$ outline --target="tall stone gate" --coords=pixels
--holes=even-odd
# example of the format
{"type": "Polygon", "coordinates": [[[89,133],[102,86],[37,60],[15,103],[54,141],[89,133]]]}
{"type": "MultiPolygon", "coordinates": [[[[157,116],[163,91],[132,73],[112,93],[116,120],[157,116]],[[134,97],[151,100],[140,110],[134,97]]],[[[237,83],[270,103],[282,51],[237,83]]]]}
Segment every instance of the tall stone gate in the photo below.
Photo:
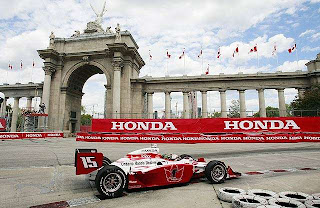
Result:
{"type": "Polygon", "coordinates": [[[83,94],[82,90],[85,83],[90,77],[96,74],[105,74],[107,82],[105,85],[107,91],[106,102],[106,117],[111,118],[124,118],[128,117],[133,113],[141,113],[143,110],[133,106],[143,106],[143,100],[142,90],[135,91],[131,87],[131,79],[135,79],[139,77],[140,70],[145,64],[138,51],[138,46],[131,34],[127,31],[120,31],[120,26],[118,25],[115,32],[111,31],[109,27],[106,32],[95,22],[89,22],[86,29],[83,34],[78,31],[69,38],[56,38],[52,32],[50,38],[50,44],[48,48],[44,50],[38,50],[39,55],[44,61],[45,80],[44,81],[42,101],[46,107],[46,111],[49,115],[48,125],[49,129],[58,130],[62,130],[66,133],[72,133],[80,130],[81,111],[81,101],[83,94]],[[135,101],[135,105],[131,104],[135,101]]]}

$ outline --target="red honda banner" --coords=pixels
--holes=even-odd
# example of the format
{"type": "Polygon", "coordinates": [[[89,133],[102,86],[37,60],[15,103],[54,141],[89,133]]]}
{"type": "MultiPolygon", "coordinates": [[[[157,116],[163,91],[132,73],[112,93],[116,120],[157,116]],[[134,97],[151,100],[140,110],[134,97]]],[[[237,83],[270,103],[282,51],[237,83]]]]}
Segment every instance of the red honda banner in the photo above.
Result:
{"type": "Polygon", "coordinates": [[[127,135],[121,134],[98,134],[78,133],[76,139],[77,141],[92,142],[111,142],[120,143],[118,142],[127,143],[286,143],[309,142],[320,142],[320,133],[316,134],[296,133],[298,134],[232,134],[207,135],[201,134],[155,134],[152,135],[148,134],[131,134],[127,135]]]}
{"type": "Polygon", "coordinates": [[[6,129],[6,120],[1,118],[0,119],[0,132],[3,131],[7,130],[6,129]]]}
{"type": "Polygon", "coordinates": [[[260,133],[264,132],[283,133],[316,132],[320,132],[320,117],[279,117],[275,118],[238,118],[234,119],[224,118],[190,119],[92,119],[92,132],[115,133],[159,133],[163,134],[178,133],[234,133],[248,133],[253,132],[260,133]]]}
{"type": "Polygon", "coordinates": [[[5,133],[0,133],[0,139],[33,139],[55,138],[63,138],[63,133],[61,132],[11,132],[3,132],[5,133]]]}

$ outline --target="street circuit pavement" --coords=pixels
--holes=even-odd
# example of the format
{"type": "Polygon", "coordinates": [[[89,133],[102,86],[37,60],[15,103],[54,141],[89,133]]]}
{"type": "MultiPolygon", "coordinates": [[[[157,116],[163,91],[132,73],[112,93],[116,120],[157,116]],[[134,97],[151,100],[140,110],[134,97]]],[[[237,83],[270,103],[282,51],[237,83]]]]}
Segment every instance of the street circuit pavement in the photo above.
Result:
{"type": "Polygon", "coordinates": [[[264,174],[252,175],[245,175],[238,179],[228,180],[222,184],[210,184],[205,180],[197,180],[185,185],[168,188],[160,188],[147,190],[131,191],[120,198],[100,201],[95,196],[98,192],[88,181],[86,176],[75,176],[74,152],[75,148],[95,148],[113,161],[134,150],[151,146],[147,144],[109,143],[94,143],[76,142],[74,138],[65,138],[63,139],[41,139],[19,140],[0,140],[0,207],[27,207],[63,201],[68,201],[79,207],[153,207],[231,207],[230,204],[222,202],[217,199],[216,192],[220,187],[235,187],[245,189],[265,189],[277,192],[286,191],[299,191],[311,194],[320,192],[320,143],[274,144],[158,144],[161,153],[189,154],[195,157],[204,157],[208,160],[218,159],[223,161],[235,170],[243,173],[259,171],[264,174]]]}

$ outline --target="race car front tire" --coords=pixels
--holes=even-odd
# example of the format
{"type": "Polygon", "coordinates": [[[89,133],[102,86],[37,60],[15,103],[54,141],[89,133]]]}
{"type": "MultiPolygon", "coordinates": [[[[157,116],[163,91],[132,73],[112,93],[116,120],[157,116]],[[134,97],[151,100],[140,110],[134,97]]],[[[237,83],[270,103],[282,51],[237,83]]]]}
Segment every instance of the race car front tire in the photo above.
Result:
{"type": "Polygon", "coordinates": [[[111,164],[112,163],[110,159],[104,156],[103,159],[103,166],[106,166],[111,164]]]}
{"type": "Polygon", "coordinates": [[[120,168],[116,166],[110,165],[108,165],[99,170],[96,176],[95,182],[97,190],[101,194],[103,198],[114,198],[122,196],[124,190],[128,182],[128,178],[124,171],[120,168]]]}
{"type": "Polygon", "coordinates": [[[225,180],[227,176],[227,170],[226,166],[223,162],[214,160],[208,163],[205,168],[205,175],[208,180],[212,183],[223,183],[225,180]]]}

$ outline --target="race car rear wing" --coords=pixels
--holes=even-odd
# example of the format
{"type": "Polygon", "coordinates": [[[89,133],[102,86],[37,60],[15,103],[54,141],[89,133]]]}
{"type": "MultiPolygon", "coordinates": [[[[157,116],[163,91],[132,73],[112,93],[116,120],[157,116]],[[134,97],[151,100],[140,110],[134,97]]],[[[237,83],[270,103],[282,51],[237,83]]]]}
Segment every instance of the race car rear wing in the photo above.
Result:
{"type": "Polygon", "coordinates": [[[88,174],[102,167],[103,161],[103,154],[97,152],[97,149],[76,149],[75,152],[75,159],[76,175],[88,174]]]}

